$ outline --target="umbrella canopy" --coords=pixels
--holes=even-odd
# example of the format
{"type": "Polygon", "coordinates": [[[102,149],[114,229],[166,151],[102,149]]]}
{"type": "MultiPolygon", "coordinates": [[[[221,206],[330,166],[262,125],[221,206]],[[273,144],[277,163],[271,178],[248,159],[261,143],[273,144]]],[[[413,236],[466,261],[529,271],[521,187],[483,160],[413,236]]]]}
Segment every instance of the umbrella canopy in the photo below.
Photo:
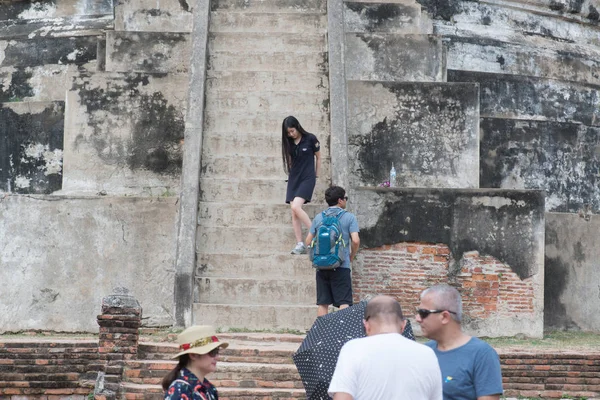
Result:
{"type": "MultiPolygon", "coordinates": [[[[312,326],[297,352],[293,355],[293,359],[300,375],[305,388],[308,400],[330,400],[327,391],[336,366],[337,360],[342,347],[349,340],[366,336],[363,324],[364,312],[368,301],[362,301],[355,305],[318,318],[312,326]]],[[[415,340],[409,320],[402,336],[415,340]]]]}

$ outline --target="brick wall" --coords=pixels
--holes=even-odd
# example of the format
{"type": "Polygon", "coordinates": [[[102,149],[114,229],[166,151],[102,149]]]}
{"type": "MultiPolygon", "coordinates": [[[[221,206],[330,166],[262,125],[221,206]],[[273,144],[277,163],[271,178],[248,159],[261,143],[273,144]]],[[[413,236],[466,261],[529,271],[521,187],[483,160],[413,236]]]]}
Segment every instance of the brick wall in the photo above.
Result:
{"type": "Polygon", "coordinates": [[[534,316],[534,288],[532,279],[521,280],[510,268],[493,257],[480,255],[477,251],[465,253],[460,261],[456,264],[453,259],[449,247],[443,244],[411,243],[399,243],[361,251],[353,269],[353,288],[356,301],[369,295],[383,294],[392,296],[398,299],[407,314],[412,314],[419,303],[419,296],[421,291],[435,284],[446,283],[454,286],[461,292],[466,323],[501,317],[512,317],[516,314],[525,317],[534,316]]]}
{"type": "Polygon", "coordinates": [[[537,353],[529,352],[525,353],[499,350],[502,366],[502,370],[505,394],[508,397],[526,397],[546,399],[553,398],[561,398],[565,394],[571,397],[594,398],[600,398],[600,353],[566,352],[543,352],[537,353]]]}
{"type": "Polygon", "coordinates": [[[27,340],[19,339],[0,342],[0,398],[5,399],[26,397],[32,399],[54,400],[68,397],[73,400],[84,400],[94,389],[94,384],[98,371],[103,370],[103,364],[99,361],[98,342],[93,340],[89,341],[43,340],[27,340]]]}

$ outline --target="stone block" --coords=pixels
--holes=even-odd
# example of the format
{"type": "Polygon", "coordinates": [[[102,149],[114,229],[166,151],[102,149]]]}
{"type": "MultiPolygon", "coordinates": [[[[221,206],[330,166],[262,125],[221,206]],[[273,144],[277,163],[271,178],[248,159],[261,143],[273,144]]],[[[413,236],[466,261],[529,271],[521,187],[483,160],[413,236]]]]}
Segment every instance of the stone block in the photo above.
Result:
{"type": "Polygon", "coordinates": [[[382,3],[371,3],[347,1],[344,4],[344,30],[348,33],[385,33],[402,34],[419,33],[421,9],[420,5],[416,4],[409,5],[405,4],[381,2],[382,3]]]}
{"type": "Polygon", "coordinates": [[[589,316],[600,314],[600,289],[598,285],[600,278],[600,270],[597,266],[600,258],[600,249],[597,244],[598,237],[597,233],[600,228],[600,216],[589,213],[576,214],[554,213],[546,213],[545,277],[545,328],[555,330],[600,331],[600,320],[589,316]]]}
{"type": "Polygon", "coordinates": [[[79,37],[53,38],[40,38],[29,40],[4,40],[0,41],[0,67],[33,67],[50,64],[70,64],[81,65],[96,60],[97,38],[93,36],[83,36],[79,37]]]}
{"type": "Polygon", "coordinates": [[[345,59],[346,79],[351,80],[411,81],[420,82],[439,82],[443,80],[444,70],[443,44],[440,37],[428,35],[377,34],[347,33],[346,37],[345,50],[345,59]]]}
{"type": "MultiPolygon", "coordinates": [[[[0,271],[3,300],[0,304],[0,331],[41,330],[71,332],[98,332],[95,316],[100,312],[101,300],[117,286],[128,288],[144,307],[145,323],[149,325],[170,325],[173,296],[177,199],[173,198],[99,197],[28,196],[8,195],[0,203],[0,245],[3,267],[0,271]]],[[[134,333],[136,329],[112,328],[111,333],[134,333]]]]}
{"type": "Polygon", "coordinates": [[[77,67],[72,65],[43,65],[34,67],[0,67],[0,102],[11,102],[26,101],[31,102],[64,101],[66,91],[70,86],[71,82],[71,78],[77,67]]]}
{"type": "Polygon", "coordinates": [[[48,194],[61,189],[62,181],[64,122],[65,102],[16,102],[14,103],[0,103],[0,191],[29,194],[48,194]]]}
{"type": "Polygon", "coordinates": [[[186,96],[181,94],[181,88],[187,86],[187,75],[156,75],[82,72],[74,77],[72,86],[67,95],[67,113],[65,123],[65,169],[63,185],[64,193],[95,193],[103,191],[110,193],[152,195],[173,195],[178,191],[181,171],[186,96]]]}
{"type": "Polygon", "coordinates": [[[494,118],[541,120],[578,123],[586,125],[600,125],[600,90],[596,87],[579,85],[552,80],[532,77],[502,74],[493,74],[465,71],[448,70],[448,82],[472,82],[480,84],[480,116],[494,118]]]}
{"type": "Polygon", "coordinates": [[[482,187],[513,189],[538,189],[546,191],[546,211],[578,213],[581,209],[588,209],[595,213],[600,212],[600,183],[597,171],[600,167],[598,156],[600,149],[600,128],[568,123],[482,118],[481,123],[481,173],[480,182],[482,187]]]}
{"type": "Polygon", "coordinates": [[[114,8],[114,22],[116,31],[153,32],[184,32],[191,33],[192,29],[192,10],[186,1],[182,1],[162,0],[150,2],[143,0],[116,0],[114,8]]]}
{"type": "Polygon", "coordinates": [[[477,83],[407,83],[350,81],[348,85],[348,143],[353,186],[375,186],[389,179],[389,171],[393,162],[397,173],[397,183],[399,187],[437,187],[476,188],[479,184],[479,96],[477,83]]]}
{"type": "Polygon", "coordinates": [[[450,38],[447,47],[447,69],[528,76],[576,82],[580,84],[600,85],[600,76],[597,72],[600,67],[600,51],[587,47],[553,45],[552,47],[541,47],[533,43],[527,44],[511,43],[493,39],[474,37],[467,38],[454,36],[450,38]]]}
{"type": "Polygon", "coordinates": [[[58,1],[52,0],[43,0],[39,1],[18,1],[4,2],[0,10],[0,20],[32,20],[63,17],[70,16],[87,16],[112,15],[113,11],[113,5],[111,0],[62,0],[58,1]]]}
{"type": "Polygon", "coordinates": [[[42,19],[26,20],[21,19],[4,21],[0,21],[0,39],[12,40],[17,39],[51,38],[64,37],[87,36],[98,36],[103,35],[106,30],[113,29],[113,18],[111,14],[106,16],[86,17],[74,16],[51,19],[46,18],[42,19]]]}
{"type": "Polygon", "coordinates": [[[189,34],[181,33],[151,32],[138,32],[108,31],[106,37],[106,71],[115,72],[175,73],[188,71],[191,51],[189,34]]]}
{"type": "Polygon", "coordinates": [[[327,4],[326,0],[305,0],[301,1],[295,0],[216,0],[210,2],[211,11],[223,10],[234,11],[243,11],[247,13],[256,12],[260,13],[267,12],[292,13],[325,13],[327,9],[327,4]]]}

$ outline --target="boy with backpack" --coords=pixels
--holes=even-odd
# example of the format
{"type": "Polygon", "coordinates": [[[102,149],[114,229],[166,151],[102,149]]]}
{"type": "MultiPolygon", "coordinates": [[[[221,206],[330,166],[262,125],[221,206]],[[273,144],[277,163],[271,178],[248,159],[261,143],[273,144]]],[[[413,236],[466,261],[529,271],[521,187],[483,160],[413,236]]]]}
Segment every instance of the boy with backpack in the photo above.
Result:
{"type": "Polygon", "coordinates": [[[305,241],[306,246],[310,246],[310,254],[316,273],[318,316],[327,315],[330,304],[343,309],[353,304],[352,295],[351,262],[354,258],[359,248],[360,243],[358,222],[353,214],[345,210],[348,199],[343,188],[336,186],[332,186],[325,191],[325,198],[329,208],[315,216],[308,235],[305,241]]]}

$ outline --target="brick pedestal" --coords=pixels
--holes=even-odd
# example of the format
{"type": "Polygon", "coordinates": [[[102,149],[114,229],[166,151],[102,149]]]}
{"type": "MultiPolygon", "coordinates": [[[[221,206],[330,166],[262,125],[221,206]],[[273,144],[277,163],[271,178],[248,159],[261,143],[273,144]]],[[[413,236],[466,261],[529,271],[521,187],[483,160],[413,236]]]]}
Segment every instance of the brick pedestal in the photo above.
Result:
{"type": "Polygon", "coordinates": [[[137,358],[139,331],[141,323],[142,309],[138,301],[133,297],[125,293],[115,294],[103,298],[101,313],[97,318],[99,326],[99,338],[98,349],[100,358],[105,364],[105,370],[99,374],[96,384],[95,398],[99,400],[110,400],[118,397],[120,384],[122,378],[124,361],[137,358]]]}

